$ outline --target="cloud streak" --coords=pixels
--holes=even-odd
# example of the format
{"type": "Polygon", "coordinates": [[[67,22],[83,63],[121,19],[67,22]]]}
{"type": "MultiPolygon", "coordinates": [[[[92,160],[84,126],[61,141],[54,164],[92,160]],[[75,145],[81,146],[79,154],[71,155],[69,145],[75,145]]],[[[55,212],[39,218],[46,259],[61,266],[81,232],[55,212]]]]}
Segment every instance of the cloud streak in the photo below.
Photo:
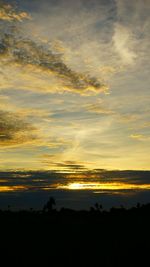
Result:
{"type": "Polygon", "coordinates": [[[149,32],[150,22],[149,15],[150,9],[149,0],[143,0],[145,1],[140,0],[136,1],[136,0],[129,1],[119,0],[115,0],[116,4],[117,14],[117,21],[114,25],[114,33],[113,37],[114,47],[124,65],[132,65],[135,63],[141,63],[146,61],[149,43],[149,32]]]}
{"type": "Polygon", "coordinates": [[[64,63],[60,53],[56,53],[49,48],[48,45],[43,43],[38,40],[34,40],[24,34],[21,30],[21,25],[17,23],[20,22],[25,18],[29,16],[25,13],[16,13],[10,5],[6,6],[1,7],[1,16],[0,18],[3,22],[1,27],[0,52],[0,56],[5,58],[5,65],[11,65],[15,63],[17,67],[24,67],[29,68],[29,73],[36,71],[40,73],[42,81],[42,76],[45,72],[49,81],[49,90],[55,91],[54,87],[57,87],[57,91],[61,91],[66,90],[73,91],[77,92],[88,91],[102,92],[108,89],[105,85],[96,78],[89,75],[81,72],[77,72],[73,70],[64,63]],[[7,9],[11,11],[8,14],[8,20],[6,14],[7,9]],[[5,19],[9,21],[9,23],[5,23],[5,19]]]}
{"type": "Polygon", "coordinates": [[[3,147],[16,146],[20,145],[34,142],[37,138],[36,133],[36,128],[35,128],[29,123],[25,121],[15,113],[13,115],[12,113],[1,110],[0,111],[0,145],[3,149],[3,147]]]}
{"type": "Polygon", "coordinates": [[[116,23],[115,25],[115,29],[113,38],[114,46],[116,51],[119,55],[124,65],[129,65],[133,64],[137,56],[133,49],[132,44],[133,35],[130,29],[129,29],[123,25],[119,24],[121,23],[116,23]]]}

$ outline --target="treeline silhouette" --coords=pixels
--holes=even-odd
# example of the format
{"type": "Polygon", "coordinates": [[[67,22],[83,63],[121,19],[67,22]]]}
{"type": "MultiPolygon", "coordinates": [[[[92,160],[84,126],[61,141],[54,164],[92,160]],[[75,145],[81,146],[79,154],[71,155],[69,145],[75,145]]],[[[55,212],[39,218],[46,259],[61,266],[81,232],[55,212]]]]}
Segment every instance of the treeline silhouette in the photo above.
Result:
{"type": "Polygon", "coordinates": [[[56,209],[56,202],[54,198],[50,197],[48,201],[44,206],[42,210],[28,210],[12,211],[10,206],[5,210],[0,210],[0,249],[1,263],[4,259],[5,267],[9,264],[17,266],[90,266],[94,267],[99,266],[133,266],[149,266],[150,230],[150,204],[139,205],[139,203],[134,207],[127,209],[122,206],[118,208],[113,207],[107,212],[98,202],[88,210],[80,210],[78,211],[66,208],[56,209]]]}

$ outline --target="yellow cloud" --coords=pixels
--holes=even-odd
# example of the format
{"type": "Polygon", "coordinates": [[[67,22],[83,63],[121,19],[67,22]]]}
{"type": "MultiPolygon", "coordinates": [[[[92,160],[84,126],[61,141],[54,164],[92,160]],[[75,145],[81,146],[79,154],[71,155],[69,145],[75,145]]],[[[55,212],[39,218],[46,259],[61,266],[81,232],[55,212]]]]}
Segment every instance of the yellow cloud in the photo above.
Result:
{"type": "Polygon", "coordinates": [[[11,113],[6,111],[1,110],[0,113],[0,146],[3,147],[16,146],[27,143],[31,143],[37,140],[36,129],[36,128],[31,125],[31,124],[27,122],[19,115],[15,113],[11,113]]]}
{"type": "Polygon", "coordinates": [[[120,113],[119,120],[124,123],[136,122],[140,117],[138,114],[134,114],[122,115],[120,113]]]}
{"type": "Polygon", "coordinates": [[[9,4],[0,4],[0,20],[8,21],[12,22],[13,21],[21,21],[25,19],[29,19],[31,18],[30,15],[25,12],[20,12],[16,10],[9,4]]]}
{"type": "Polygon", "coordinates": [[[39,41],[39,39],[35,40],[27,36],[21,31],[20,24],[13,22],[16,21],[21,21],[25,18],[28,18],[28,14],[24,12],[20,12],[9,5],[2,5],[0,8],[0,19],[3,20],[1,29],[0,50],[1,62],[0,66],[1,72],[1,88],[13,87],[27,89],[27,88],[37,90],[54,92],[71,91],[83,94],[105,92],[109,89],[108,88],[103,81],[92,75],[85,73],[80,70],[76,71],[69,66],[64,60],[62,56],[62,50],[58,42],[52,46],[53,48],[49,47],[48,43],[39,41]],[[4,22],[10,20],[10,24],[4,22]],[[12,31],[11,25],[15,26],[12,31]],[[58,50],[61,50],[59,53],[58,50]]]}
{"type": "Polygon", "coordinates": [[[142,134],[132,134],[129,136],[133,139],[141,141],[148,140],[149,138],[149,136],[146,136],[142,134]]]}
{"type": "Polygon", "coordinates": [[[26,186],[18,185],[14,186],[10,185],[12,186],[0,186],[0,192],[4,192],[15,191],[23,191],[29,188],[26,186]]]}
{"type": "Polygon", "coordinates": [[[85,109],[89,112],[103,114],[110,115],[116,113],[112,110],[108,109],[104,107],[99,104],[89,104],[85,106],[85,109]]]}

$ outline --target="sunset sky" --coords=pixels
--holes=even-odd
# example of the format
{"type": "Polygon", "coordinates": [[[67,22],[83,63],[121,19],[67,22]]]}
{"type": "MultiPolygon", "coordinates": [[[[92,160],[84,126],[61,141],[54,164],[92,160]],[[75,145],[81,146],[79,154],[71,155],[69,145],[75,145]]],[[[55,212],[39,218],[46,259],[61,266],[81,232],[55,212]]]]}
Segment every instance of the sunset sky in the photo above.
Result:
{"type": "Polygon", "coordinates": [[[144,0],[41,0],[17,0],[13,6],[11,1],[0,1],[0,166],[1,170],[58,170],[64,172],[79,170],[109,169],[132,170],[150,170],[150,122],[149,118],[150,110],[150,59],[150,0],[144,0]]]}

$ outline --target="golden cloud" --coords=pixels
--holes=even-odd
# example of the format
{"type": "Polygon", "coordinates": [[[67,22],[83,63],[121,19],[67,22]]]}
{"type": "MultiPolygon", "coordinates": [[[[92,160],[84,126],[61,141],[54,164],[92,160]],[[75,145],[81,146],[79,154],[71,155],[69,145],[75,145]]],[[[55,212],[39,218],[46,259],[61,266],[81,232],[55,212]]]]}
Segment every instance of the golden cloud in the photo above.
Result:
{"type": "Polygon", "coordinates": [[[142,134],[132,134],[131,133],[130,138],[140,141],[145,141],[150,139],[150,137],[142,134]]]}
{"type": "Polygon", "coordinates": [[[25,19],[30,19],[29,13],[28,15],[26,12],[20,12],[18,11],[13,7],[9,4],[4,4],[1,0],[0,5],[0,20],[12,22],[15,21],[21,21],[25,19]]]}
{"type": "Polygon", "coordinates": [[[68,91],[72,91],[80,93],[91,92],[104,92],[108,90],[107,86],[97,78],[93,77],[88,74],[75,71],[68,66],[62,59],[62,54],[57,51],[50,49],[47,43],[37,40],[33,40],[22,32],[21,28],[18,23],[15,23],[15,21],[21,21],[25,18],[28,18],[28,14],[14,10],[10,5],[1,5],[0,12],[0,18],[3,22],[0,30],[1,36],[0,41],[1,71],[2,79],[2,84],[1,88],[7,87],[26,88],[38,90],[49,91],[55,92],[68,91]],[[35,83],[30,84],[30,80],[35,81],[35,83]],[[9,24],[4,22],[9,20],[10,22],[9,24]],[[36,79],[40,80],[36,83],[36,79]],[[18,77],[16,82],[16,76],[18,77]],[[42,86],[44,82],[45,86],[42,86]],[[10,72],[10,67],[12,69],[10,72]]]}
{"type": "Polygon", "coordinates": [[[0,146],[4,147],[13,146],[17,146],[22,144],[34,142],[37,138],[36,133],[36,128],[34,127],[29,123],[25,121],[22,117],[17,114],[8,112],[6,111],[0,110],[0,146]]]}

